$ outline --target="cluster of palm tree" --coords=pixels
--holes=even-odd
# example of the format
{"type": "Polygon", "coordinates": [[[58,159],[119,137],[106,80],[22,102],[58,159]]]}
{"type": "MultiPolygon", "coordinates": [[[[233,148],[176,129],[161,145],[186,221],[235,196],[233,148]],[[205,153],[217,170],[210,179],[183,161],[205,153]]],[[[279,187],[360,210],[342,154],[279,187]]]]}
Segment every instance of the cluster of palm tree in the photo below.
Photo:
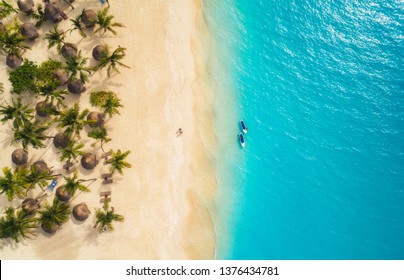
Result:
{"type": "MultiPolygon", "coordinates": [[[[120,99],[117,96],[117,94],[111,91],[93,91],[90,95],[90,101],[91,105],[101,110],[101,113],[98,113],[99,118],[103,120],[109,117],[110,118],[115,115],[119,113],[119,108],[122,108],[123,106],[120,99]]],[[[99,143],[102,151],[104,152],[104,144],[110,142],[111,138],[108,137],[108,133],[104,125],[104,121],[100,126],[95,126],[88,134],[89,137],[95,139],[95,142],[90,145],[94,147],[99,143]]]]}
{"type": "MultiPolygon", "coordinates": [[[[10,68],[14,69],[19,67],[23,61],[22,54],[28,47],[24,43],[25,40],[34,40],[39,36],[36,28],[40,27],[44,21],[48,21],[53,23],[57,23],[64,19],[67,19],[67,15],[59,8],[55,4],[45,1],[45,8],[39,3],[36,8],[33,0],[18,0],[17,3],[18,8],[13,6],[12,4],[4,0],[1,0],[0,5],[0,20],[9,17],[13,14],[19,13],[20,11],[37,21],[35,25],[27,21],[21,25],[15,16],[14,23],[7,27],[2,23],[0,25],[0,49],[1,53],[6,54],[6,63],[10,68]]],[[[65,1],[66,3],[72,1],[65,1]]]]}
{"type": "Polygon", "coordinates": [[[21,209],[16,210],[11,207],[7,207],[5,211],[5,215],[2,217],[0,217],[0,238],[9,238],[13,239],[17,243],[20,241],[21,237],[25,239],[35,235],[35,232],[38,226],[38,219],[34,218],[27,212],[21,209]]]}
{"type": "Polygon", "coordinates": [[[23,44],[26,38],[21,34],[20,30],[20,26],[17,22],[13,22],[15,23],[8,27],[1,25],[0,30],[0,53],[6,56],[6,64],[12,69],[18,68],[23,61],[22,55],[25,50],[29,49],[28,45],[23,44]]]}
{"type": "Polygon", "coordinates": [[[0,194],[4,193],[7,197],[10,202],[16,197],[20,199],[26,197],[28,192],[38,186],[43,190],[48,185],[50,181],[56,178],[60,174],[54,174],[48,169],[42,170],[38,169],[35,165],[28,166],[21,166],[17,167],[13,170],[8,167],[3,167],[3,176],[0,176],[0,194]]]}
{"type": "MultiPolygon", "coordinates": [[[[109,13],[109,2],[107,8],[97,11],[85,9],[75,18],[70,20],[72,28],[65,31],[59,29],[57,23],[68,16],[51,1],[35,5],[32,0],[17,0],[17,7],[6,0],[0,0],[0,19],[9,18],[14,14],[25,13],[24,17],[15,18],[12,23],[6,24],[0,23],[0,54],[6,55],[6,63],[11,69],[9,73],[13,96],[11,100],[0,105],[0,123],[9,122],[13,133],[11,142],[20,144],[23,149],[17,149],[22,155],[23,160],[19,163],[12,158],[17,167],[13,168],[3,167],[3,174],[0,178],[0,194],[5,194],[10,202],[16,199],[24,199],[21,205],[15,208],[8,207],[0,218],[0,238],[11,238],[17,242],[35,235],[35,230],[39,227],[47,233],[53,234],[61,225],[67,221],[71,212],[78,221],[84,221],[90,213],[85,203],[81,203],[72,208],[70,204],[77,193],[91,191],[84,182],[96,180],[79,179],[77,171],[71,177],[63,176],[64,184],[57,188],[54,199],[41,205],[38,198],[29,198],[35,188],[43,190],[61,174],[55,174],[48,168],[40,169],[34,164],[27,164],[28,148],[46,148],[46,141],[51,138],[60,155],[60,161],[69,164],[81,158],[82,167],[84,158],[93,160],[92,169],[96,164],[95,153],[84,152],[85,146],[81,141],[81,134],[85,127],[89,126],[88,137],[94,139],[91,147],[98,147],[104,152],[104,146],[111,141],[104,122],[118,114],[123,105],[116,93],[109,91],[95,91],[90,94],[90,104],[99,110],[91,112],[87,109],[81,109],[78,102],[67,106],[64,102],[68,93],[79,94],[86,90],[85,85],[96,71],[105,69],[109,78],[114,73],[120,73],[119,67],[130,68],[123,63],[126,49],[120,46],[113,50],[107,45],[98,45],[93,48],[92,56],[97,63],[92,67],[88,66],[89,59],[85,57],[75,44],[68,42],[67,35],[77,30],[82,37],[97,33],[101,36],[108,32],[117,35],[115,28],[125,26],[114,20],[114,16],[109,13]],[[46,21],[56,25],[43,36],[48,42],[48,49],[55,48],[60,55],[61,60],[50,59],[38,65],[22,57],[25,51],[30,48],[24,42],[35,40],[38,36],[37,29],[46,21]],[[20,18],[32,18],[35,24],[29,22],[21,23],[20,18]],[[48,135],[53,127],[59,131],[53,136],[48,135]],[[33,96],[41,98],[35,104],[31,104],[33,96]]],[[[96,209],[96,227],[100,232],[113,229],[112,222],[123,220],[123,216],[115,213],[114,208],[109,206],[107,200],[101,209],[96,209]]],[[[123,152],[119,150],[111,151],[105,161],[111,174],[121,173],[132,165],[126,160],[131,151],[123,152]]],[[[72,6],[74,0],[58,0],[72,6]]],[[[0,82],[0,94],[4,87],[0,82]]]]}

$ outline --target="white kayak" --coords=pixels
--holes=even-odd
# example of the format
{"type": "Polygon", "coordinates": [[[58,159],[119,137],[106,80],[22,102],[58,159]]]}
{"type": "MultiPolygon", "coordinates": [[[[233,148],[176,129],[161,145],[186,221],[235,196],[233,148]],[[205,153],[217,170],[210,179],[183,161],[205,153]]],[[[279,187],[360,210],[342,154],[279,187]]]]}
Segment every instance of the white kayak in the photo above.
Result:
{"type": "Polygon", "coordinates": [[[238,135],[240,143],[242,147],[245,147],[245,142],[244,135],[241,133],[238,135]]]}
{"type": "Polygon", "coordinates": [[[243,120],[241,120],[240,123],[242,129],[245,134],[247,133],[248,129],[245,124],[243,120]]]}

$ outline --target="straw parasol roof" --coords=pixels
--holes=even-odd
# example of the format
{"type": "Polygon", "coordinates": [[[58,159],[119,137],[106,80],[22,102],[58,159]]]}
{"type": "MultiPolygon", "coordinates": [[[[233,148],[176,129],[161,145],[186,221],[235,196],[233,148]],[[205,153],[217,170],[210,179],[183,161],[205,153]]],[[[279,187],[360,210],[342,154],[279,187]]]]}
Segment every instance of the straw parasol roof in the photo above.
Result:
{"type": "Polygon", "coordinates": [[[12,154],[12,162],[18,166],[26,164],[28,160],[28,153],[22,149],[16,149],[12,154]]]}
{"type": "Polygon", "coordinates": [[[91,153],[86,153],[81,159],[81,164],[83,167],[84,168],[88,170],[94,169],[94,168],[98,163],[98,161],[95,154],[91,153]]]}
{"type": "Polygon", "coordinates": [[[42,160],[39,160],[35,162],[34,161],[33,165],[38,175],[39,174],[44,172],[48,172],[49,170],[47,165],[46,162],[42,160]]]}
{"type": "Polygon", "coordinates": [[[99,61],[104,58],[108,55],[108,51],[105,45],[97,45],[97,46],[93,48],[92,53],[93,58],[98,61],[99,61]]]}
{"type": "Polygon", "coordinates": [[[102,113],[96,112],[90,112],[87,116],[87,120],[90,121],[90,126],[93,127],[101,127],[104,123],[104,117],[102,113]]]}
{"type": "Polygon", "coordinates": [[[69,144],[71,140],[70,139],[66,133],[60,132],[55,135],[53,139],[53,144],[54,144],[56,148],[61,149],[66,149],[69,144]]]}
{"type": "Polygon", "coordinates": [[[91,28],[95,26],[95,23],[97,19],[97,14],[94,10],[88,9],[84,9],[82,13],[81,18],[82,23],[87,27],[85,28],[91,28]]]}
{"type": "Polygon", "coordinates": [[[83,221],[87,219],[91,213],[86,203],[81,203],[73,207],[73,211],[72,212],[75,219],[79,221],[83,221]]]}

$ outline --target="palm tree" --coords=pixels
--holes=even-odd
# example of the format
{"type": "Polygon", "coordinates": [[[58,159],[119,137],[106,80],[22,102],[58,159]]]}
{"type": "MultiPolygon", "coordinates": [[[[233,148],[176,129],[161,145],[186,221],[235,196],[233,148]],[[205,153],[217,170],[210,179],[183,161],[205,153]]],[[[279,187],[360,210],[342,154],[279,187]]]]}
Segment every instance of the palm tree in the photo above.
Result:
{"type": "Polygon", "coordinates": [[[108,230],[112,231],[113,229],[112,223],[115,221],[117,222],[121,222],[125,219],[122,215],[116,214],[113,207],[110,208],[108,203],[109,202],[105,201],[102,209],[95,209],[96,211],[95,215],[97,220],[94,226],[94,228],[98,228],[99,233],[100,232],[104,232],[108,230]]]}
{"type": "Polygon", "coordinates": [[[47,33],[45,35],[45,39],[48,40],[48,49],[49,49],[55,46],[57,47],[58,52],[60,52],[63,44],[65,43],[65,32],[61,30],[59,30],[57,26],[53,26],[55,27],[47,33]]]}
{"type": "Polygon", "coordinates": [[[0,177],[0,194],[6,193],[4,194],[6,194],[9,201],[12,201],[16,195],[18,198],[22,198],[27,195],[26,194],[27,190],[27,186],[24,181],[24,176],[27,172],[23,169],[18,169],[13,173],[11,169],[7,167],[3,167],[3,174],[5,175],[0,177]]]}
{"type": "Polygon", "coordinates": [[[80,133],[81,131],[88,122],[86,119],[87,114],[89,113],[89,109],[84,109],[81,113],[80,111],[79,104],[76,102],[73,106],[63,111],[61,111],[56,121],[59,122],[58,127],[63,128],[65,128],[64,132],[68,135],[71,136],[77,136],[80,140],[80,133]]]}
{"type": "Polygon", "coordinates": [[[29,172],[26,176],[24,180],[24,181],[28,186],[28,190],[29,190],[33,188],[37,185],[43,190],[48,186],[48,181],[50,181],[54,179],[61,174],[53,174],[48,170],[41,171],[36,169],[35,165],[31,165],[30,168],[29,172]]]}
{"type": "Polygon", "coordinates": [[[84,83],[88,81],[88,75],[91,74],[91,68],[87,66],[86,67],[87,61],[88,59],[81,56],[81,51],[79,51],[76,57],[67,57],[66,60],[65,70],[69,73],[69,79],[74,79],[78,74],[80,79],[84,83]]]}
{"type": "Polygon", "coordinates": [[[43,7],[41,4],[39,4],[37,5],[37,9],[36,13],[35,11],[31,13],[31,17],[37,21],[35,25],[36,27],[40,27],[44,21],[45,22],[47,20],[45,14],[43,7]]]}
{"type": "Polygon", "coordinates": [[[29,144],[34,148],[45,148],[45,144],[42,142],[51,137],[45,135],[46,129],[47,131],[50,126],[37,120],[34,123],[30,122],[26,122],[21,125],[14,124],[13,131],[14,132],[12,142],[17,143],[21,142],[22,146],[23,146],[24,150],[27,150],[29,144]]]}
{"type": "Polygon", "coordinates": [[[116,152],[112,151],[111,152],[110,158],[106,160],[106,164],[110,164],[110,173],[113,174],[117,171],[119,174],[123,174],[123,169],[126,168],[131,168],[131,164],[125,161],[125,158],[129,155],[131,151],[126,151],[123,154],[119,148],[116,152]]]}
{"type": "Polygon", "coordinates": [[[116,71],[114,72],[120,73],[120,72],[117,67],[118,65],[127,68],[131,68],[120,61],[121,60],[125,57],[125,52],[126,48],[123,48],[119,46],[119,47],[110,54],[108,52],[108,55],[102,58],[99,62],[94,68],[95,71],[99,71],[97,70],[102,69],[107,66],[107,71],[108,77],[110,77],[111,71],[116,71]]]}
{"type": "Polygon", "coordinates": [[[104,115],[109,115],[107,116],[111,117],[116,114],[120,114],[118,108],[122,108],[123,106],[120,99],[118,97],[114,96],[112,96],[112,97],[105,100],[105,103],[100,106],[104,111],[103,112],[104,115]]]}
{"type": "Polygon", "coordinates": [[[114,17],[113,15],[108,15],[108,13],[109,7],[107,7],[101,11],[97,11],[97,18],[96,23],[96,24],[100,25],[98,27],[93,33],[99,32],[103,31],[103,33],[110,31],[115,35],[118,33],[111,27],[125,27],[124,25],[118,22],[111,22],[114,17]]]}
{"type": "Polygon", "coordinates": [[[21,64],[23,62],[22,53],[25,49],[29,49],[29,47],[23,44],[25,37],[21,35],[18,30],[7,30],[4,32],[0,33],[0,51],[7,54],[6,61],[7,66],[13,69],[18,68],[21,64]]]}
{"type": "Polygon", "coordinates": [[[66,183],[65,184],[57,188],[56,193],[57,198],[62,201],[66,201],[65,202],[69,201],[71,197],[73,197],[78,190],[82,192],[89,192],[91,191],[88,187],[81,183],[84,183],[82,182],[95,181],[96,179],[97,178],[84,180],[85,179],[78,179],[78,175],[77,171],[75,171],[73,177],[67,177],[63,176],[66,181],[66,183]]]}
{"type": "Polygon", "coordinates": [[[3,123],[9,120],[13,120],[13,125],[16,126],[21,126],[31,121],[34,116],[33,114],[34,110],[29,108],[29,105],[23,105],[21,101],[21,98],[11,99],[11,104],[6,103],[6,105],[0,106],[0,116],[3,116],[0,120],[3,123]]]}
{"type": "Polygon", "coordinates": [[[81,150],[84,146],[84,144],[75,144],[75,142],[74,141],[70,141],[67,146],[67,147],[61,150],[61,155],[60,160],[63,161],[67,160],[66,161],[67,164],[71,163],[74,159],[74,161],[79,161],[76,159],[80,156],[83,156],[85,153],[81,150]]]}
{"type": "Polygon", "coordinates": [[[18,243],[21,237],[25,239],[35,235],[34,231],[38,228],[38,222],[36,218],[30,217],[30,214],[22,210],[15,211],[12,207],[7,207],[5,211],[5,216],[0,218],[0,238],[10,238],[14,240],[14,241],[18,243]]]}
{"type": "Polygon", "coordinates": [[[30,48],[29,47],[23,44],[24,40],[25,40],[24,36],[21,35],[19,31],[20,27],[19,25],[15,25],[17,26],[11,28],[0,34],[0,47],[2,51],[8,54],[20,54],[20,52],[30,48]]]}
{"type": "Polygon", "coordinates": [[[43,210],[38,211],[40,215],[38,219],[40,223],[41,228],[47,233],[51,234],[55,233],[60,226],[67,221],[71,212],[69,204],[60,201],[55,197],[51,206],[50,204],[46,203],[43,210]]]}
{"type": "Polygon", "coordinates": [[[54,86],[59,84],[59,82],[55,81],[53,81],[43,87],[39,87],[39,95],[44,96],[45,98],[44,103],[46,104],[50,104],[49,109],[47,113],[51,114],[52,115],[58,115],[59,113],[59,109],[64,105],[63,101],[65,100],[65,96],[68,95],[68,91],[64,90],[52,90],[54,86]]]}
{"type": "Polygon", "coordinates": [[[77,48],[74,44],[68,43],[65,42],[65,32],[61,30],[59,30],[56,25],[52,30],[45,34],[45,39],[49,40],[48,41],[48,49],[53,48],[51,47],[56,46],[59,53],[61,53],[65,58],[70,57],[76,57],[77,53],[77,48]]]}
{"type": "Polygon", "coordinates": [[[13,13],[18,13],[18,10],[17,10],[11,5],[4,0],[2,0],[0,3],[0,19],[2,19],[8,16],[13,13]]]}
{"type": "Polygon", "coordinates": [[[87,37],[86,32],[85,34],[84,30],[82,26],[81,15],[79,15],[74,19],[70,19],[71,23],[72,21],[73,28],[66,30],[70,32],[70,34],[75,30],[77,30],[82,37],[85,38],[87,37]]]}
{"type": "Polygon", "coordinates": [[[97,141],[91,144],[92,148],[93,147],[98,143],[100,143],[101,150],[104,152],[103,145],[108,142],[111,141],[111,138],[108,138],[107,135],[107,130],[104,128],[106,127],[99,127],[95,128],[90,132],[88,134],[89,137],[94,139],[97,141]]]}

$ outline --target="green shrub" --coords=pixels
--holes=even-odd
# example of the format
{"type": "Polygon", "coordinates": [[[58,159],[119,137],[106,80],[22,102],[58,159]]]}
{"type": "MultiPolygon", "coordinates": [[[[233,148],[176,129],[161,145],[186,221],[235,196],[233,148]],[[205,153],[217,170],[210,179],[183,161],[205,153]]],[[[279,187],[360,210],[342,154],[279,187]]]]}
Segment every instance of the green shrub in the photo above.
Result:
{"type": "Polygon", "coordinates": [[[45,82],[49,81],[54,80],[52,76],[54,71],[62,67],[62,63],[60,61],[56,61],[51,59],[48,60],[43,62],[38,68],[38,80],[45,82]]]}
{"type": "Polygon", "coordinates": [[[21,66],[14,70],[10,71],[9,80],[12,85],[12,92],[17,94],[26,93],[24,92],[32,93],[36,93],[38,90],[36,84],[36,78],[38,74],[38,66],[33,62],[26,59],[21,66]]]}
{"type": "Polygon", "coordinates": [[[105,104],[107,100],[112,98],[116,98],[116,94],[114,92],[110,91],[95,91],[90,94],[90,104],[96,107],[101,107],[105,104]]]}

